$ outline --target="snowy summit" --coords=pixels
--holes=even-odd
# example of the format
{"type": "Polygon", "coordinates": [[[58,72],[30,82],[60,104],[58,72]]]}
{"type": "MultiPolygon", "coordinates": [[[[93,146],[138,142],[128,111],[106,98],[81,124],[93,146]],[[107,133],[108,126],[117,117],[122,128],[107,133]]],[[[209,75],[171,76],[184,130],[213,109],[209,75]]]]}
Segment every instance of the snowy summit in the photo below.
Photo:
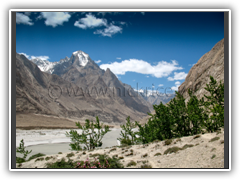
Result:
{"type": "Polygon", "coordinates": [[[87,62],[88,64],[89,55],[80,50],[79,51],[73,52],[73,55],[78,57],[79,63],[79,65],[84,66],[86,66],[87,62]]]}

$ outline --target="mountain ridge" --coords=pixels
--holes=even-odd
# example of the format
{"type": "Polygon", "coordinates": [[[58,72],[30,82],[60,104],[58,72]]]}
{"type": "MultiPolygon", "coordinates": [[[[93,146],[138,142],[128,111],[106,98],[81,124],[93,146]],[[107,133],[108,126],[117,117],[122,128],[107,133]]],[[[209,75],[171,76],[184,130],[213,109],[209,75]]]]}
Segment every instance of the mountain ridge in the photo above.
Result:
{"type": "Polygon", "coordinates": [[[138,97],[129,97],[131,96],[122,97],[122,94],[117,94],[114,90],[118,84],[120,89],[124,88],[122,82],[118,80],[116,76],[109,70],[105,71],[99,68],[97,64],[89,58],[87,63],[85,64],[78,63],[80,58],[72,55],[68,61],[67,57],[62,64],[58,64],[59,71],[55,74],[54,70],[52,74],[48,72],[42,72],[36,64],[29,60],[24,55],[16,54],[16,74],[17,78],[16,83],[17,94],[16,103],[17,104],[16,109],[18,113],[32,113],[52,115],[61,117],[78,119],[82,120],[95,118],[98,115],[100,120],[109,123],[113,122],[124,123],[127,116],[131,116],[131,120],[139,120],[152,110],[150,110],[150,104],[138,97]],[[103,89],[107,89],[108,93],[99,95],[98,92],[94,93],[94,88],[103,89]],[[63,66],[68,64],[67,70],[61,70],[63,66]]]}

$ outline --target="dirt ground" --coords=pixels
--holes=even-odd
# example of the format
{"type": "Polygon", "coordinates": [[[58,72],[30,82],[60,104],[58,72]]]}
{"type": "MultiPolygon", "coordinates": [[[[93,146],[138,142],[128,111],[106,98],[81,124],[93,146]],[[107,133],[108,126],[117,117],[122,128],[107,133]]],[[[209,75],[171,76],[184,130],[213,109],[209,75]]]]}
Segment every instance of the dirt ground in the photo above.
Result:
{"type": "MultiPolygon", "coordinates": [[[[16,116],[16,128],[19,129],[29,130],[32,129],[70,129],[77,128],[76,124],[74,123],[79,121],[76,119],[70,119],[62,118],[54,116],[43,115],[37,114],[29,114],[17,113],[16,116]]],[[[114,125],[104,123],[104,125],[109,125],[110,128],[112,128],[116,126],[114,125]]],[[[80,121],[81,125],[85,123],[80,121]]]]}
{"type": "MultiPolygon", "coordinates": [[[[147,167],[156,168],[224,168],[224,129],[219,133],[208,133],[196,136],[191,136],[173,139],[171,143],[166,146],[165,141],[155,141],[155,142],[143,145],[136,145],[125,147],[120,147],[116,146],[111,148],[97,149],[93,151],[78,151],[80,152],[73,151],[74,156],[70,158],[74,161],[85,161],[88,157],[90,161],[95,159],[91,155],[98,154],[105,154],[111,157],[116,156],[120,158],[120,162],[124,165],[125,168],[143,168],[147,166],[143,165],[148,165],[147,167]],[[166,153],[167,149],[174,148],[181,148],[176,152],[172,152],[166,153]],[[130,165],[132,160],[137,164],[133,165],[130,165]]],[[[55,154],[44,156],[42,161],[37,161],[36,159],[20,164],[22,165],[17,164],[17,167],[26,168],[46,168],[46,163],[51,163],[59,161],[63,158],[67,161],[67,156],[71,151],[65,153],[59,154],[55,154]]]]}

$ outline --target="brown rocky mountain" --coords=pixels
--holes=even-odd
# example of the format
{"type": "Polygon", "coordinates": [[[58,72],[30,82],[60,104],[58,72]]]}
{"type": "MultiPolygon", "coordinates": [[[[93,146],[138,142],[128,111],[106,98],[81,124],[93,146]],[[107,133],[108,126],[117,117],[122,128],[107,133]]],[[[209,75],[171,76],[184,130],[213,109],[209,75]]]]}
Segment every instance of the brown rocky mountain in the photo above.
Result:
{"type": "Polygon", "coordinates": [[[54,68],[46,68],[47,72],[42,72],[37,65],[30,61],[24,55],[16,54],[16,111],[22,113],[30,113],[50,115],[81,120],[92,119],[97,116],[98,116],[101,121],[108,122],[120,123],[125,122],[126,116],[131,116],[131,120],[141,120],[147,113],[151,111],[151,105],[131,89],[120,81],[116,77],[109,69],[105,71],[99,68],[97,64],[94,63],[87,54],[81,51],[77,51],[69,58],[63,59],[61,63],[55,63],[54,68]]]}
{"type": "Polygon", "coordinates": [[[205,94],[209,93],[203,88],[207,86],[205,85],[210,82],[210,76],[212,76],[218,81],[216,82],[220,82],[220,81],[224,83],[224,39],[223,39],[217,43],[210,51],[202,56],[198,61],[190,70],[184,82],[179,86],[178,91],[179,93],[183,95],[186,100],[186,102],[189,100],[188,89],[191,89],[196,92],[193,94],[196,95],[198,99],[204,97],[204,93],[205,94]]]}

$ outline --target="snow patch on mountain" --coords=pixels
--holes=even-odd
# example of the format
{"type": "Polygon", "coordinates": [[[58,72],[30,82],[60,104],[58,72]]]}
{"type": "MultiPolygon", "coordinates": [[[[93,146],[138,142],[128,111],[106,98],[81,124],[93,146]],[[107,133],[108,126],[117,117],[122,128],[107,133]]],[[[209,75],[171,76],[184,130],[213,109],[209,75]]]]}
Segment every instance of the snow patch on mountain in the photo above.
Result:
{"type": "Polygon", "coordinates": [[[79,65],[84,66],[86,66],[87,62],[88,64],[89,55],[85,53],[82,51],[77,51],[73,53],[74,56],[78,56],[79,64],[79,65]]]}

